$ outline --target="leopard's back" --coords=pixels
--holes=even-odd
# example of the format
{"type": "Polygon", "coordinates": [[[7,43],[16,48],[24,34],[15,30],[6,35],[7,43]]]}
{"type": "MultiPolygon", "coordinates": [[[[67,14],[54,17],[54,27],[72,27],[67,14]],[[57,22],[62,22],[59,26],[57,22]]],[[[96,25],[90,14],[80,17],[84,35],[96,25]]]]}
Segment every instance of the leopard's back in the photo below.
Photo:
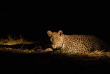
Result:
{"type": "Polygon", "coordinates": [[[65,51],[69,51],[71,52],[74,51],[72,52],[77,51],[87,51],[100,50],[101,48],[101,40],[100,40],[94,36],[90,35],[64,35],[63,41],[63,45],[62,50],[65,51]]]}

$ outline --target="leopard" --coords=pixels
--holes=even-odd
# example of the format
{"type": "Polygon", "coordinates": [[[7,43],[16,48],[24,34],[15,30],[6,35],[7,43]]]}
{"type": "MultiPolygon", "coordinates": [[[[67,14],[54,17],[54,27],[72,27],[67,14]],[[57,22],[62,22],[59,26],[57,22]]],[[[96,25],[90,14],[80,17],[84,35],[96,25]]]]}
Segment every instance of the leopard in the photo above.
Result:
{"type": "Polygon", "coordinates": [[[74,53],[80,51],[81,52],[85,52],[98,50],[102,50],[106,48],[106,44],[104,44],[104,42],[95,36],[93,35],[84,35],[80,34],[82,35],[77,34],[69,35],[63,34],[63,32],[64,31],[60,30],[57,32],[53,32],[49,30],[47,32],[48,37],[50,38],[51,46],[54,52],[54,50],[60,50],[62,54],[63,53],[74,53]]]}

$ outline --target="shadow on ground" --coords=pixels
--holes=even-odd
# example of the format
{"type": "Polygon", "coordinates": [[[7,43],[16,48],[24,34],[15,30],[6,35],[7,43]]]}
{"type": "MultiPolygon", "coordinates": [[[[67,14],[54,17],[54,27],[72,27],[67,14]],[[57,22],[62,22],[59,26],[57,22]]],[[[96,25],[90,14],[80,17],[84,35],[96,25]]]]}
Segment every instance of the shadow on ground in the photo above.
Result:
{"type": "Polygon", "coordinates": [[[79,73],[79,74],[86,73],[90,74],[99,73],[105,73],[109,72],[110,63],[110,59],[106,57],[102,56],[104,57],[97,58],[84,56],[77,56],[79,55],[75,56],[76,55],[72,56],[69,56],[61,54],[52,54],[51,52],[43,53],[20,53],[16,54],[18,53],[1,52],[0,53],[0,64],[1,70],[0,72],[6,73],[4,72],[15,73],[44,73],[70,73],[74,74],[79,73]]]}

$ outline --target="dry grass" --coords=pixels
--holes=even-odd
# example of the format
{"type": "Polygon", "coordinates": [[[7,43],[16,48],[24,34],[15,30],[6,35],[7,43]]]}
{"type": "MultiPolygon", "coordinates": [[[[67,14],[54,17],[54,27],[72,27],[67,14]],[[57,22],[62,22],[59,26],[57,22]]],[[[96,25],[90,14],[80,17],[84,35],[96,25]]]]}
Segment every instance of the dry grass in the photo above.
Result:
{"type": "Polygon", "coordinates": [[[9,48],[3,47],[5,48],[0,48],[1,53],[2,52],[15,53],[26,53],[24,54],[29,53],[36,53],[35,50],[22,49],[17,49],[9,48]]]}
{"type": "Polygon", "coordinates": [[[83,57],[94,57],[101,58],[105,57],[110,58],[110,52],[106,52],[95,50],[97,51],[87,52],[78,52],[70,54],[66,54],[66,55],[71,56],[77,56],[80,57],[78,56],[83,57]]]}
{"type": "Polygon", "coordinates": [[[95,50],[97,51],[89,52],[80,52],[74,53],[71,55],[76,55],[83,56],[96,57],[101,56],[105,56],[105,54],[106,52],[95,50]]]}
{"type": "Polygon", "coordinates": [[[34,42],[31,42],[24,40],[22,36],[21,35],[19,39],[16,39],[12,38],[9,34],[8,39],[0,39],[0,45],[11,45],[24,44],[32,44],[34,42]]]}
{"type": "Polygon", "coordinates": [[[53,55],[56,54],[54,55],[58,54],[59,56],[59,54],[68,56],[73,57],[85,57],[92,58],[90,57],[99,58],[104,58],[102,57],[110,58],[110,52],[97,51],[89,52],[80,52],[69,54],[62,54],[58,52],[57,54],[57,52],[53,52],[51,48],[48,48],[44,50],[40,49],[35,49],[37,50],[32,49],[28,50],[30,49],[22,49],[24,48],[19,49],[21,48],[17,49],[10,48],[2,47],[4,48],[0,48],[0,51],[5,52],[18,53],[25,53],[23,54],[30,53],[45,53],[49,52],[53,54],[53,55]]]}
{"type": "Polygon", "coordinates": [[[46,50],[39,49],[33,50],[35,49],[28,50],[30,49],[26,49],[20,48],[22,49],[18,49],[8,48],[10,47],[6,48],[8,47],[2,47],[4,48],[0,48],[0,51],[3,52],[18,53],[22,53],[26,54],[31,53],[31,54],[36,53],[41,53],[52,52],[52,49],[50,48],[44,49],[46,50]]]}

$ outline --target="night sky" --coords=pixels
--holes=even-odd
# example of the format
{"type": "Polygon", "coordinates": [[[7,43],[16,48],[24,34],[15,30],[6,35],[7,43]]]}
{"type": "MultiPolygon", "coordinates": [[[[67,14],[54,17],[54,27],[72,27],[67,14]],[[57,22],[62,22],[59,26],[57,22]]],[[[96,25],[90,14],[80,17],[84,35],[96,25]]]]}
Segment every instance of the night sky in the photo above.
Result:
{"type": "Polygon", "coordinates": [[[63,30],[65,34],[91,34],[96,36],[106,41],[110,42],[109,23],[110,25],[109,18],[109,10],[107,2],[106,3],[104,2],[73,2],[60,0],[56,1],[41,1],[43,0],[36,2],[29,2],[25,3],[25,2],[16,3],[12,5],[6,6],[5,5],[0,7],[0,27],[1,25],[0,32],[0,37],[7,37],[7,35],[17,36],[18,34],[18,37],[20,33],[22,35],[26,38],[33,39],[37,40],[39,38],[43,39],[48,38],[47,34],[47,30],[57,31],[59,30],[63,30]]]}

